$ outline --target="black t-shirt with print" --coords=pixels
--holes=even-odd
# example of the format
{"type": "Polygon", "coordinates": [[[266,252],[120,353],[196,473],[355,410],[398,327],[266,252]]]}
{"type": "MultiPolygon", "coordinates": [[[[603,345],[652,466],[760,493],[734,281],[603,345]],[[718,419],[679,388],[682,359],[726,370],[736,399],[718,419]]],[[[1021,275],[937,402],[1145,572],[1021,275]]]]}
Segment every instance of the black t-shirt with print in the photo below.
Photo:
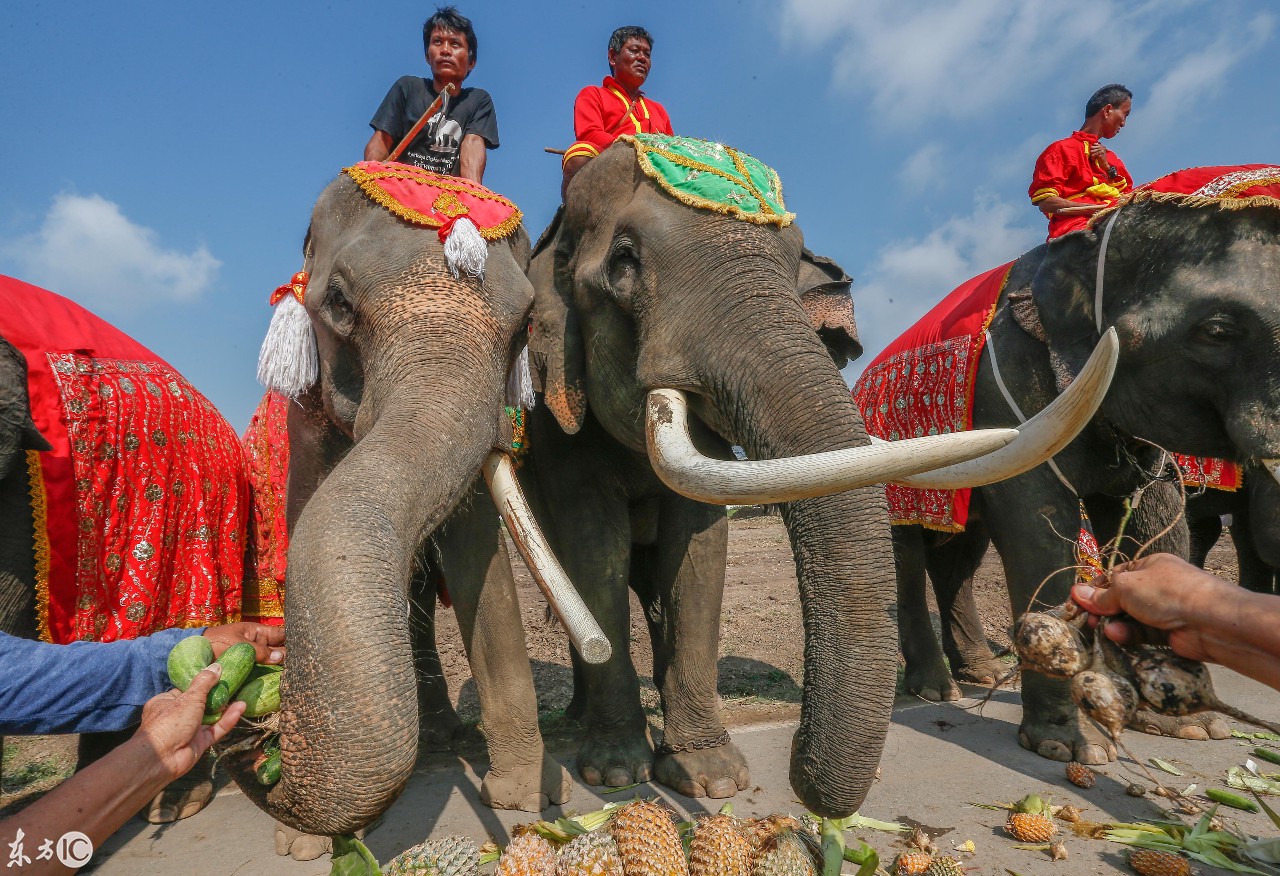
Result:
{"type": "MultiPolygon", "coordinates": [[[[437,111],[397,160],[441,174],[454,175],[458,173],[460,143],[466,134],[476,134],[483,139],[487,148],[496,149],[499,145],[496,115],[490,95],[486,91],[476,88],[462,88],[457,95],[449,99],[446,113],[437,111]]],[[[403,76],[392,86],[370,122],[372,128],[390,134],[393,148],[404,137],[437,97],[430,80],[415,76],[403,76]]]]}

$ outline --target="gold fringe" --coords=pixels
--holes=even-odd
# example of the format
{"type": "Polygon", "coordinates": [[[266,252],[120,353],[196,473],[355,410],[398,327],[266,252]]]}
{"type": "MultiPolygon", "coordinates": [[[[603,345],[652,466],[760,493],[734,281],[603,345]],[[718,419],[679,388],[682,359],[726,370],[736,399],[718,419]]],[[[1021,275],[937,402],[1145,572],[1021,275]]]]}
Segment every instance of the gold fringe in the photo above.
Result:
{"type": "Polygon", "coordinates": [[[480,200],[495,201],[511,208],[513,212],[505,221],[490,228],[478,228],[483,239],[491,242],[504,238],[514,232],[522,220],[522,212],[512,201],[476,183],[474,188],[450,182],[444,177],[421,170],[387,171],[372,173],[357,166],[349,166],[342,170],[374,201],[406,221],[438,230],[444,223],[434,217],[405,206],[376,184],[378,179],[402,179],[426,185],[445,191],[469,195],[480,200]]]}
{"type": "Polygon", "coordinates": [[[708,210],[756,224],[775,224],[781,228],[790,226],[796,215],[785,210],[780,179],[774,170],[762,164],[770,174],[777,190],[777,199],[784,212],[780,214],[764,200],[763,195],[751,180],[738,151],[724,145],[742,176],[741,180],[716,167],[674,153],[658,151],[663,158],[675,164],[717,176],[735,185],[746,189],[760,204],[761,213],[748,213],[738,207],[681,191],[674,186],[653,166],[649,153],[656,150],[641,142],[634,135],[621,135],[618,139],[629,143],[636,149],[639,162],[645,173],[670,195],[688,206],[708,210]]]}
{"type": "MultiPolygon", "coordinates": [[[[1168,203],[1183,207],[1198,208],[1216,207],[1221,210],[1235,211],[1259,207],[1280,208],[1280,198],[1264,195],[1257,195],[1243,198],[1235,197],[1214,197],[1164,192],[1145,189],[1138,189],[1120,197],[1114,204],[1092,215],[1089,222],[1091,228],[1100,221],[1100,217],[1109,216],[1113,211],[1126,205],[1147,202],[1168,203]]],[[[1247,187],[1274,183],[1267,180],[1256,180],[1250,182],[1247,187]]],[[[1280,183],[1280,177],[1273,182],[1280,183]]]]}
{"type": "Polygon", "coordinates": [[[49,626],[49,580],[51,553],[47,529],[47,502],[39,451],[27,450],[26,455],[34,537],[35,587],[37,600],[36,609],[39,640],[52,642],[49,626]]]}
{"type": "Polygon", "coordinates": [[[920,526],[934,531],[950,533],[957,533],[965,531],[965,527],[957,524],[939,524],[913,519],[891,519],[890,522],[892,526],[920,526]]]}

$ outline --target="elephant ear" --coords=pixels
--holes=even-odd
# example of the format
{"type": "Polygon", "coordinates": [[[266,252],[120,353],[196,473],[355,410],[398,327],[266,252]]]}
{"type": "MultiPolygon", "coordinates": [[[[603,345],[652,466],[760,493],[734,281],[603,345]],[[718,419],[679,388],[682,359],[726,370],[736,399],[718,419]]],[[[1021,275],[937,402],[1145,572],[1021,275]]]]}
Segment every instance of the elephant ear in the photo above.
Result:
{"type": "Polygon", "coordinates": [[[562,206],[534,248],[529,265],[528,276],[534,290],[533,320],[529,340],[530,359],[535,389],[542,391],[544,401],[566,434],[576,434],[580,429],[587,413],[587,399],[585,389],[585,355],[578,313],[573,305],[571,279],[568,264],[572,255],[572,243],[564,227],[562,206]]]}
{"type": "Polygon", "coordinates": [[[864,352],[856,331],[853,300],[850,292],[853,281],[834,260],[813,253],[806,248],[802,252],[798,273],[796,290],[814,328],[825,345],[837,367],[842,368],[850,361],[858,358],[864,352]]]}
{"type": "Polygon", "coordinates": [[[530,238],[522,221],[517,227],[514,233],[507,239],[514,259],[523,272],[528,275],[532,254],[530,238]]]}
{"type": "Polygon", "coordinates": [[[1080,230],[1051,241],[1031,283],[1033,301],[1048,342],[1051,361],[1060,391],[1077,375],[1092,352],[1100,337],[1095,321],[1094,297],[1095,293],[1099,238],[1092,230],[1080,230]]]}

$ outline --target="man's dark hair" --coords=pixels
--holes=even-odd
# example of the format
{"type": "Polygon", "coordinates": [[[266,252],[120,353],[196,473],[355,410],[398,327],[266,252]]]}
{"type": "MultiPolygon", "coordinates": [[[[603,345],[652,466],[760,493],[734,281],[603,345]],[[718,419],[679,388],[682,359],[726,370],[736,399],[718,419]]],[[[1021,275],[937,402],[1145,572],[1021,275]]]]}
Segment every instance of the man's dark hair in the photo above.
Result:
{"type": "Polygon", "coordinates": [[[641,38],[647,41],[651,50],[654,43],[652,36],[645,28],[638,26],[624,26],[615,30],[610,37],[608,48],[613,52],[619,52],[628,39],[635,38],[641,38]]]}
{"type": "Polygon", "coordinates": [[[458,32],[465,36],[468,45],[469,61],[474,63],[478,57],[478,41],[471,20],[464,16],[453,6],[437,7],[437,11],[423,23],[423,33],[424,53],[428,53],[432,34],[437,27],[445,30],[458,32]]]}
{"type": "Polygon", "coordinates": [[[1086,105],[1085,112],[1086,120],[1100,111],[1107,105],[1118,107],[1126,100],[1132,100],[1132,92],[1122,84],[1114,83],[1100,88],[1091,96],[1086,105]]]}

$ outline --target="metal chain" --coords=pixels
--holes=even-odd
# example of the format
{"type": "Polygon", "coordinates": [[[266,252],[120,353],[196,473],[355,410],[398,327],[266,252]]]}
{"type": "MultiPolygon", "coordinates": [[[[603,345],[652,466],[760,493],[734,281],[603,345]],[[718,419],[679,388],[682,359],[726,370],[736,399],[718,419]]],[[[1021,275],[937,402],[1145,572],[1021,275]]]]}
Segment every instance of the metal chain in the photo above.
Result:
{"type": "Polygon", "coordinates": [[[676,745],[669,745],[665,739],[655,748],[655,755],[667,755],[685,752],[722,747],[730,742],[730,736],[727,730],[717,736],[709,739],[696,740],[676,745]]]}

